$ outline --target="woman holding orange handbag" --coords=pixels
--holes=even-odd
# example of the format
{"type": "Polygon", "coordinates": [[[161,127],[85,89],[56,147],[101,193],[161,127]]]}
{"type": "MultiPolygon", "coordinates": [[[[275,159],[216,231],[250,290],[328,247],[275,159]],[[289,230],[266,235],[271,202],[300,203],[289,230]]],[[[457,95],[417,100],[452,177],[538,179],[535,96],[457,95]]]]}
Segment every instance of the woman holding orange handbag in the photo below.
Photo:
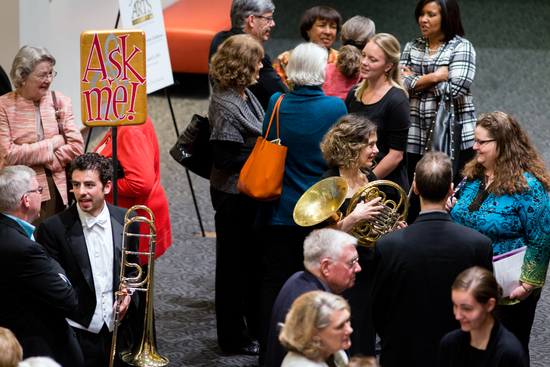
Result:
{"type": "Polygon", "coordinates": [[[215,298],[218,344],[225,353],[257,355],[259,348],[253,341],[258,335],[258,305],[263,255],[259,238],[252,228],[257,212],[258,202],[238,191],[237,186],[240,172],[261,133],[264,111],[257,99],[246,87],[257,82],[264,54],[262,46],[254,37],[247,35],[237,35],[229,38],[219,47],[217,53],[211,58],[210,71],[211,77],[216,81],[209,108],[209,118],[213,151],[213,165],[210,178],[212,204],[215,210],[216,244],[217,248],[215,298]]]}
{"type": "MultiPolygon", "coordinates": [[[[328,168],[326,161],[323,159],[319,145],[324,135],[335,122],[347,112],[344,102],[336,97],[326,97],[321,87],[325,80],[325,70],[327,63],[327,52],[325,47],[312,43],[304,43],[294,49],[287,67],[288,80],[294,85],[293,91],[284,96],[279,106],[279,135],[275,126],[275,119],[266,140],[272,141],[279,136],[282,145],[288,148],[286,158],[282,189],[280,198],[265,204],[261,209],[262,222],[267,225],[265,272],[262,288],[261,305],[261,346],[267,347],[267,340],[272,307],[279,292],[287,279],[295,272],[303,269],[303,241],[312,228],[299,227],[293,220],[293,210],[296,203],[304,192],[317,181],[328,168]]],[[[264,120],[263,129],[266,133],[275,105],[282,93],[276,93],[271,97],[264,120]]]]}

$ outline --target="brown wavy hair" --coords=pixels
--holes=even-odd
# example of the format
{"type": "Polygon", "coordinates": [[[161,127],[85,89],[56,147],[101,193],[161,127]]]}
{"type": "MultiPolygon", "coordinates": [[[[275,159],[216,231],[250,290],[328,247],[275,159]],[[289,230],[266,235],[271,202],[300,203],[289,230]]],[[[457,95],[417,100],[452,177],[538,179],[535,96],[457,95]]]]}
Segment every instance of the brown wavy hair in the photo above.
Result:
{"type": "MultiPolygon", "coordinates": [[[[546,190],[550,192],[550,176],[537,150],[519,124],[512,116],[500,111],[495,111],[489,114],[482,114],[477,118],[476,126],[487,130],[489,138],[495,139],[496,147],[496,154],[493,172],[494,182],[487,188],[488,192],[498,196],[519,193],[529,189],[524,173],[531,173],[544,186],[546,190]]],[[[461,174],[469,180],[479,179],[484,180],[486,171],[484,166],[477,162],[477,154],[476,157],[466,164],[461,174]]]]}
{"type": "Polygon", "coordinates": [[[320,146],[323,157],[326,160],[329,167],[334,167],[348,169],[358,167],[358,160],[362,149],[367,146],[370,136],[377,131],[377,126],[366,117],[350,114],[342,117],[336,123],[324,136],[320,146]]]}
{"type": "Polygon", "coordinates": [[[243,34],[230,37],[219,46],[217,51],[212,58],[210,64],[210,75],[223,87],[228,88],[238,88],[247,87],[257,83],[255,76],[255,67],[264,57],[263,47],[258,39],[248,34],[243,34]]]}

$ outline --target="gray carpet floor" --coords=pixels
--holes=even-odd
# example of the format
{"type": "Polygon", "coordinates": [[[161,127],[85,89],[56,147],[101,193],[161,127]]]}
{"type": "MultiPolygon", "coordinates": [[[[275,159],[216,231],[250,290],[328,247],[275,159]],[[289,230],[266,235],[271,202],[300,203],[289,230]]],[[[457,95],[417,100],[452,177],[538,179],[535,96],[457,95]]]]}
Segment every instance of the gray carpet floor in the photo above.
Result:
{"type": "MultiPolygon", "coordinates": [[[[183,168],[170,157],[169,150],[175,142],[176,134],[165,94],[158,92],[148,97],[148,112],[155,126],[160,146],[162,182],[170,204],[173,244],[156,264],[155,306],[159,351],[170,359],[170,366],[251,366],[257,364],[257,357],[225,355],[217,345],[214,305],[215,238],[199,237],[200,229],[188,181],[183,168]]],[[[543,155],[547,165],[550,161],[550,93],[548,73],[550,56],[549,27],[550,4],[545,1],[464,1],[459,1],[468,38],[477,50],[477,71],[473,87],[474,102],[478,113],[502,110],[512,115],[520,122],[543,155]]],[[[394,33],[403,45],[419,35],[413,16],[416,1],[396,0],[377,2],[349,2],[344,6],[335,0],[324,2],[342,12],[344,20],[359,14],[371,17],[377,25],[377,31],[394,33]]],[[[198,75],[177,75],[177,85],[169,89],[180,133],[194,113],[205,114],[209,105],[207,77],[198,75]]],[[[292,48],[301,41],[298,37],[298,21],[303,10],[319,4],[309,0],[295,1],[275,0],[277,25],[273,30],[272,39],[264,45],[266,50],[274,59],[280,52],[292,48]]],[[[542,292],[531,337],[531,365],[537,367],[550,366],[550,296],[548,286],[542,292]]],[[[208,180],[190,174],[204,228],[208,232],[214,232],[214,213],[210,200],[208,180]]],[[[89,150],[93,149],[105,131],[100,129],[94,129],[89,150]]]]}

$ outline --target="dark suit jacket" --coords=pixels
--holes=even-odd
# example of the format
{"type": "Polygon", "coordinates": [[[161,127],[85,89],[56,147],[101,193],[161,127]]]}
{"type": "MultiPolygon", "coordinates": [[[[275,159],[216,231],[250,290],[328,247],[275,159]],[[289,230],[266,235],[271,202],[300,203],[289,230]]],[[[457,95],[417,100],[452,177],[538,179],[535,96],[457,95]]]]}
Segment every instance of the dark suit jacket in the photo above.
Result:
{"type": "MultiPolygon", "coordinates": [[[[81,222],[78,215],[77,204],[73,204],[70,208],[56,215],[45,220],[38,228],[37,237],[38,241],[45,247],[49,254],[61,264],[78,295],[79,299],[77,312],[71,319],[88,328],[93,316],[96,305],[96,299],[94,281],[87,248],[81,222]]],[[[118,291],[119,287],[122,250],[122,239],[126,209],[116,207],[107,203],[111,218],[114,251],[113,272],[113,292],[118,291]]],[[[128,237],[128,251],[138,251],[138,237],[128,237]]],[[[137,276],[138,271],[134,268],[129,268],[126,276],[137,276]]],[[[134,233],[139,233],[139,224],[135,222],[130,231],[134,233]]],[[[129,256],[128,261],[140,264],[136,256],[129,256]]],[[[133,297],[132,307],[137,306],[137,291],[133,297]]]]}
{"type": "MultiPolygon", "coordinates": [[[[268,105],[270,97],[277,92],[288,93],[288,88],[283,82],[281,78],[275,71],[273,67],[273,63],[268,54],[264,53],[264,57],[261,62],[263,66],[260,70],[258,83],[248,87],[249,90],[253,93],[260,103],[265,111],[268,105]]],[[[222,31],[215,35],[211,43],[209,54],[209,62],[214,54],[216,53],[218,48],[225,40],[234,35],[245,34],[242,28],[233,28],[228,31],[222,31]]],[[[211,80],[211,84],[213,85],[213,80],[211,80]]]]}
{"type": "Polygon", "coordinates": [[[329,287],[309,271],[306,270],[297,272],[286,281],[277,298],[272,311],[269,334],[268,345],[266,360],[266,367],[280,367],[287,352],[280,343],[279,338],[279,334],[280,330],[278,326],[279,323],[284,323],[286,315],[292,304],[298,297],[310,291],[318,290],[332,292],[329,287]]]}
{"type": "Polygon", "coordinates": [[[72,286],[60,278],[59,273],[66,273],[55,260],[51,259],[42,246],[30,239],[21,226],[14,220],[0,213],[0,326],[10,329],[15,335],[23,348],[24,358],[35,356],[50,356],[66,366],[78,366],[83,365],[82,355],[72,331],[64,317],[72,317],[77,308],[78,300],[77,295],[72,286]],[[77,360],[70,364],[65,364],[67,355],[71,358],[81,358],[81,363],[77,360]]]}
{"type": "Polygon", "coordinates": [[[491,240],[478,232],[454,223],[448,214],[441,212],[429,212],[418,216],[415,222],[408,227],[389,233],[376,242],[374,255],[370,271],[373,287],[371,292],[372,306],[372,319],[377,332],[381,339],[381,351],[380,364],[385,367],[404,366],[435,366],[438,345],[444,335],[460,326],[454,317],[451,296],[451,287],[457,275],[469,267],[480,266],[492,271],[492,247],[491,240]]]}

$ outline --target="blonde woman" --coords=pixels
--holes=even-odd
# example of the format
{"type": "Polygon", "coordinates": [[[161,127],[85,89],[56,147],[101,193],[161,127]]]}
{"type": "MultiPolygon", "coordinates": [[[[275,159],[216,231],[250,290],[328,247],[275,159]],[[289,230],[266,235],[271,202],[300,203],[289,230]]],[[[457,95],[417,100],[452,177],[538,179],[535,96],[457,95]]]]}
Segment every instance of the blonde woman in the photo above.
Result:
{"type": "Polygon", "coordinates": [[[289,351],[282,363],[282,367],[325,367],[332,366],[343,367],[349,362],[345,351],[351,346],[350,336],[353,331],[350,325],[350,307],[342,297],[323,291],[312,291],[302,295],[295,300],[287,315],[279,337],[283,346],[289,351]]]}
{"type": "MultiPolygon", "coordinates": [[[[399,69],[400,47],[399,43],[395,37],[389,34],[381,33],[373,37],[364,48],[361,55],[360,75],[364,80],[349,91],[346,101],[348,112],[357,115],[364,116],[377,125],[377,144],[379,151],[375,159],[379,162],[372,170],[378,179],[385,179],[395,182],[408,192],[409,186],[407,172],[407,162],[406,153],[408,130],[410,125],[409,116],[409,102],[408,95],[402,84],[399,69]]],[[[397,197],[397,192],[389,191],[390,196],[397,197]]]]}

